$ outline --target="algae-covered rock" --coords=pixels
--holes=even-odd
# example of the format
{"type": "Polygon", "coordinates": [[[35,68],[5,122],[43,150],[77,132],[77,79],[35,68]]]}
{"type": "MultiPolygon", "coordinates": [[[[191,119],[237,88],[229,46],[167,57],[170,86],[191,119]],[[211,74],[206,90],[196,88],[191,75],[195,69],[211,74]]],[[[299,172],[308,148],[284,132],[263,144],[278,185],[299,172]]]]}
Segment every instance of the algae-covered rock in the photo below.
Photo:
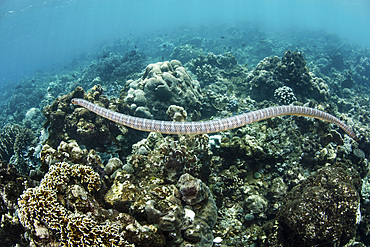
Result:
{"type": "Polygon", "coordinates": [[[226,138],[221,140],[220,156],[225,158],[226,160],[230,160],[231,162],[236,160],[236,158],[240,158],[244,159],[249,158],[249,163],[252,163],[253,161],[265,159],[266,155],[263,145],[254,137],[247,134],[243,137],[235,136],[230,139],[226,138]]]}
{"type": "Polygon", "coordinates": [[[186,202],[187,204],[192,205],[197,204],[208,198],[210,194],[210,192],[207,186],[199,179],[197,179],[188,174],[183,174],[179,179],[177,185],[179,188],[182,195],[182,200],[186,202]]]}
{"type": "Polygon", "coordinates": [[[358,220],[359,206],[360,206],[359,195],[357,191],[360,182],[358,175],[353,169],[336,165],[332,165],[323,168],[318,171],[316,175],[310,177],[306,180],[292,189],[286,196],[282,206],[279,210],[277,218],[279,223],[280,234],[280,238],[284,246],[294,246],[298,245],[302,246],[325,245],[331,243],[330,245],[344,245],[355,235],[355,226],[358,220]]]}
{"type": "Polygon", "coordinates": [[[109,159],[107,164],[106,164],[104,168],[104,172],[108,175],[110,175],[116,171],[117,169],[122,168],[123,164],[121,160],[118,158],[117,157],[109,159]]]}
{"type": "Polygon", "coordinates": [[[249,211],[250,213],[255,214],[260,214],[266,211],[268,202],[267,201],[263,196],[256,194],[252,195],[251,195],[245,199],[246,207],[249,211]]]}
{"type": "Polygon", "coordinates": [[[55,148],[58,146],[61,141],[68,141],[72,139],[77,140],[80,145],[84,145],[89,148],[94,148],[104,150],[106,146],[113,143],[122,148],[128,142],[119,137],[125,136],[127,134],[127,130],[124,126],[114,123],[107,119],[101,117],[83,108],[74,106],[70,103],[72,98],[82,98],[107,108],[117,111],[121,105],[116,102],[111,103],[108,99],[102,95],[103,89],[98,85],[96,85],[86,94],[82,88],[78,87],[71,93],[56,99],[53,104],[45,107],[43,111],[47,119],[47,120],[43,126],[48,127],[49,133],[48,144],[55,148]]]}
{"type": "Polygon", "coordinates": [[[166,113],[171,120],[179,122],[184,121],[185,121],[187,116],[187,112],[185,111],[183,107],[180,107],[175,105],[171,105],[166,112],[166,113]]]}
{"type": "Polygon", "coordinates": [[[212,246],[213,237],[212,230],[217,218],[217,208],[208,186],[199,179],[185,172],[190,172],[195,175],[200,175],[202,170],[206,171],[209,160],[208,138],[202,135],[196,136],[181,136],[177,140],[169,136],[165,138],[160,134],[150,133],[148,137],[137,143],[133,147],[132,155],[127,158],[127,165],[132,168],[131,174],[123,169],[116,172],[114,178],[114,182],[105,195],[105,202],[118,211],[132,214],[141,219],[145,219],[158,227],[169,245],[174,246],[212,246]],[[204,157],[198,160],[197,156],[204,157]]]}
{"type": "MultiPolygon", "coordinates": [[[[324,101],[328,99],[329,95],[328,85],[326,83],[322,78],[316,77],[313,73],[309,71],[302,53],[287,51],[281,59],[275,56],[266,58],[259,63],[254,70],[249,73],[247,77],[247,81],[250,85],[251,97],[257,100],[270,100],[274,95],[274,91],[283,86],[290,87],[298,100],[303,102],[309,99],[314,99],[318,101],[324,101]]],[[[283,101],[281,103],[289,103],[283,101]]]]}

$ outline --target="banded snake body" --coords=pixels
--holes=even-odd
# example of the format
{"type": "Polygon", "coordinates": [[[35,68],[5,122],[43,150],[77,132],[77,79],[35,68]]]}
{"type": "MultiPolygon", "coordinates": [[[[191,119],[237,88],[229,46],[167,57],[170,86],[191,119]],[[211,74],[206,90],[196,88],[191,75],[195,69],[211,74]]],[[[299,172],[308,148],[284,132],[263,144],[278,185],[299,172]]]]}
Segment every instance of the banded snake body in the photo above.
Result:
{"type": "Polygon", "coordinates": [[[180,122],[156,120],[141,118],[115,112],[80,98],[73,98],[71,101],[72,103],[83,107],[103,117],[115,122],[129,127],[135,129],[143,131],[156,132],[166,134],[184,134],[188,135],[195,134],[202,134],[219,132],[236,128],[252,123],[279,116],[288,115],[304,116],[318,119],[335,124],[345,131],[351,138],[359,143],[359,139],[350,127],[334,116],[325,112],[313,108],[301,106],[294,106],[288,105],[272,107],[262,109],[238,115],[226,118],[206,121],[194,122],[180,122]]]}

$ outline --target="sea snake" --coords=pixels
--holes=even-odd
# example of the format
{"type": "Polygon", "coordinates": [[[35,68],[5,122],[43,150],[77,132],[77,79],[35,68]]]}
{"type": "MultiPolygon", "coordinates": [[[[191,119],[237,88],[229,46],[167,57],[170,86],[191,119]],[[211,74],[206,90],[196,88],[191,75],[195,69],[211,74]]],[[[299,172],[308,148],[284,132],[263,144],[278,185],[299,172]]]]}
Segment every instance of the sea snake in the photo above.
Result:
{"type": "Polygon", "coordinates": [[[226,118],[206,121],[194,122],[179,122],[154,120],[136,117],[115,112],[82,99],[78,98],[73,98],[71,101],[72,103],[83,107],[103,117],[115,122],[138,130],[168,134],[185,134],[189,135],[194,134],[202,134],[218,132],[232,129],[263,120],[279,116],[288,115],[293,115],[310,117],[336,124],[342,129],[353,139],[358,142],[360,141],[351,128],[334,116],[322,111],[313,108],[301,106],[293,106],[289,105],[272,107],[262,109],[234,116],[226,118]]]}

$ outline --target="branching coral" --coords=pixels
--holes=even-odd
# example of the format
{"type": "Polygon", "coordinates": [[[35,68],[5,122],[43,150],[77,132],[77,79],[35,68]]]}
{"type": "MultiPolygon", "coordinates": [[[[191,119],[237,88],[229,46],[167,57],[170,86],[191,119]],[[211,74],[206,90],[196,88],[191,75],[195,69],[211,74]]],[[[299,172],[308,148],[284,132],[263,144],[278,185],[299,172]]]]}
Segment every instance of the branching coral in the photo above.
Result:
{"type": "Polygon", "coordinates": [[[19,203],[19,218],[23,226],[42,241],[50,241],[50,236],[54,233],[60,236],[61,243],[67,246],[81,246],[85,245],[92,246],[111,246],[111,244],[116,244],[123,243],[124,239],[119,234],[117,226],[102,222],[98,222],[95,215],[85,215],[77,211],[73,212],[66,207],[68,202],[65,198],[59,198],[70,190],[76,201],[85,201],[86,207],[94,208],[98,207],[97,203],[94,199],[87,196],[87,192],[97,191],[101,184],[99,175],[93,171],[90,167],[76,164],[71,165],[65,162],[58,162],[50,167],[49,171],[42,180],[38,187],[27,189],[21,196],[19,203]],[[80,189],[83,193],[73,192],[73,188],[70,187],[75,184],[78,184],[80,189]]]}

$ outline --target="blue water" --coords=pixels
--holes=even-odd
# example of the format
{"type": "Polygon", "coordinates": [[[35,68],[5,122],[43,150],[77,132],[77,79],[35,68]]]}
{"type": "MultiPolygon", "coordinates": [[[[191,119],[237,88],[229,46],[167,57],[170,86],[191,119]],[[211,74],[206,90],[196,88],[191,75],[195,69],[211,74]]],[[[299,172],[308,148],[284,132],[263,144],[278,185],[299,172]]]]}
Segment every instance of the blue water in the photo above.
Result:
{"type": "Polygon", "coordinates": [[[109,0],[47,1],[11,0],[7,1],[1,0],[0,5],[0,84],[13,83],[25,76],[30,76],[37,71],[45,71],[56,69],[72,59],[85,54],[96,52],[104,43],[128,37],[145,39],[149,34],[165,32],[183,27],[190,27],[226,25],[234,25],[238,23],[249,22],[258,23],[261,27],[272,30],[324,30],[338,35],[364,47],[370,48],[370,2],[366,0],[354,0],[350,1],[338,0],[333,1],[317,0],[301,0],[297,1],[281,0],[224,0],[190,0],[186,1],[174,0],[109,0]]]}

